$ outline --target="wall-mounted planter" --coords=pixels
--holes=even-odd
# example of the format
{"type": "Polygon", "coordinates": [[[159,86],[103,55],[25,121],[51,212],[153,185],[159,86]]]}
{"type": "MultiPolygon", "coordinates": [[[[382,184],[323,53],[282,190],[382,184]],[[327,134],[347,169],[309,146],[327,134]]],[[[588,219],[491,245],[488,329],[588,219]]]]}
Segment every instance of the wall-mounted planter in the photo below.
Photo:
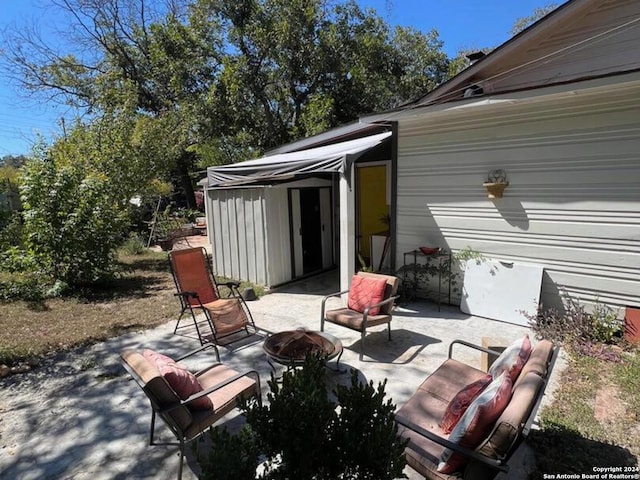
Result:
{"type": "Polygon", "coordinates": [[[508,182],[486,182],[482,184],[486,189],[488,194],[488,198],[492,199],[497,198],[503,198],[503,193],[505,189],[509,184],[508,182]]]}

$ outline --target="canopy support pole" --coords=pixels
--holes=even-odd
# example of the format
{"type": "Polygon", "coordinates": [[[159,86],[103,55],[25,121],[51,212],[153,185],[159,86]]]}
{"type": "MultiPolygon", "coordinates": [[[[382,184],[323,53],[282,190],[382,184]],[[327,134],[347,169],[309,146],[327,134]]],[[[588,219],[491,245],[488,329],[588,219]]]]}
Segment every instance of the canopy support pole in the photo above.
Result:
{"type": "Polygon", "coordinates": [[[354,192],[350,185],[349,179],[353,176],[354,162],[346,165],[348,171],[340,174],[339,178],[340,214],[340,290],[348,290],[351,278],[355,272],[355,263],[356,259],[355,248],[355,197],[354,192]]]}

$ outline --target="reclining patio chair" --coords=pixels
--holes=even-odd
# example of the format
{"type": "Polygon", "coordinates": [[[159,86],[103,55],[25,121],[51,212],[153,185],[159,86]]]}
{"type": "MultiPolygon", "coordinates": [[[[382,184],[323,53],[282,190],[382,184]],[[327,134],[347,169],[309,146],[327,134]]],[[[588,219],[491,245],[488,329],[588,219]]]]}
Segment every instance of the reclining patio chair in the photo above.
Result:
{"type": "Polygon", "coordinates": [[[211,340],[217,344],[221,338],[231,335],[244,329],[249,334],[248,326],[251,325],[255,332],[255,324],[244,299],[240,293],[238,288],[240,284],[232,281],[221,284],[216,283],[208,256],[204,248],[200,247],[170,251],[169,256],[171,269],[181,305],[181,311],[173,333],[181,328],[180,323],[184,314],[189,310],[201,344],[211,340]],[[199,322],[193,309],[200,309],[204,314],[205,319],[199,322]],[[226,298],[221,298],[219,286],[223,285],[229,290],[226,298]],[[203,327],[210,330],[210,334],[206,331],[202,331],[203,327]]]}
{"type": "Polygon", "coordinates": [[[221,364],[217,347],[211,343],[206,345],[178,359],[174,362],[169,358],[149,350],[140,352],[130,349],[122,350],[121,355],[122,364],[150,400],[151,408],[151,417],[149,445],[178,445],[180,461],[177,479],[181,480],[185,445],[200,436],[222,417],[237,407],[237,399],[254,397],[261,405],[261,390],[259,377],[256,371],[239,373],[221,364]],[[198,393],[185,392],[185,384],[193,385],[184,379],[189,375],[182,365],[176,363],[208,348],[215,349],[216,362],[204,369],[195,373],[195,383],[199,384],[196,390],[202,388],[198,393]],[[176,437],[178,443],[154,443],[154,437],[156,416],[160,417],[176,437]],[[207,406],[202,405],[204,399],[207,406]]]}
{"type": "Polygon", "coordinates": [[[325,321],[361,332],[361,342],[359,360],[363,361],[366,331],[370,327],[387,324],[388,337],[391,341],[391,332],[390,325],[395,301],[398,297],[397,292],[399,282],[397,277],[386,275],[364,272],[358,272],[352,279],[351,289],[327,295],[322,301],[321,312],[321,323],[320,330],[324,331],[325,321]],[[326,303],[329,298],[339,296],[348,292],[348,302],[347,307],[326,311],[326,303]]]}

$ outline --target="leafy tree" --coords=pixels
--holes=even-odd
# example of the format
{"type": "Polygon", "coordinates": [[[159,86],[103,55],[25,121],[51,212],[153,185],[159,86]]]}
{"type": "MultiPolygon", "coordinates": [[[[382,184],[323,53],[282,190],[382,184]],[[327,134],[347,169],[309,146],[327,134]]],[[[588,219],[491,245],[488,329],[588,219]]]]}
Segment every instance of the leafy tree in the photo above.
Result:
{"type": "Polygon", "coordinates": [[[350,121],[362,114],[394,107],[415,97],[442,81],[447,63],[437,32],[433,31],[426,35],[411,29],[399,28],[393,30],[371,10],[364,11],[353,1],[335,4],[321,0],[264,0],[260,1],[204,0],[198,3],[212,12],[213,20],[221,25],[224,41],[230,48],[222,62],[224,70],[216,86],[223,95],[217,98],[223,104],[217,109],[238,114],[234,124],[241,135],[250,132],[249,139],[254,146],[264,149],[350,121]]]}
{"type": "MultiPolygon", "coordinates": [[[[3,41],[5,67],[30,91],[49,93],[49,99],[69,104],[92,119],[125,117],[126,121],[135,119],[137,139],[152,145],[146,158],[153,170],[182,184],[188,199],[193,203],[192,172],[204,164],[232,162],[255,156],[265,149],[356,119],[358,115],[395,106],[431,89],[443,79],[448,64],[436,31],[425,34],[404,28],[393,30],[371,10],[363,11],[354,1],[332,2],[325,0],[172,0],[165,3],[151,0],[49,0],[49,4],[67,15],[65,54],[59,54],[57,46],[44,41],[33,28],[16,30],[3,41]]],[[[106,132],[110,124],[104,121],[100,127],[106,132]]]]}
{"type": "MultiPolygon", "coordinates": [[[[156,139],[164,139],[160,156],[153,158],[154,168],[162,167],[164,175],[181,181],[188,198],[193,198],[192,180],[189,174],[193,166],[193,155],[187,151],[193,126],[192,106],[199,103],[198,95],[207,91],[207,78],[211,73],[211,55],[207,53],[214,44],[210,35],[195,24],[186,28],[182,21],[186,11],[186,2],[175,0],[165,5],[148,0],[50,0],[49,4],[68,18],[65,47],[70,53],[59,54],[57,46],[45,41],[32,29],[17,30],[4,39],[5,62],[24,88],[32,92],[48,92],[49,100],[63,102],[95,118],[124,116],[130,119],[132,112],[148,121],[137,124],[144,134],[156,139]]],[[[105,131],[110,124],[103,122],[101,128],[105,131]]]]}
{"type": "Polygon", "coordinates": [[[28,159],[28,157],[23,155],[6,155],[0,158],[0,168],[11,167],[17,169],[21,167],[28,159]]]}

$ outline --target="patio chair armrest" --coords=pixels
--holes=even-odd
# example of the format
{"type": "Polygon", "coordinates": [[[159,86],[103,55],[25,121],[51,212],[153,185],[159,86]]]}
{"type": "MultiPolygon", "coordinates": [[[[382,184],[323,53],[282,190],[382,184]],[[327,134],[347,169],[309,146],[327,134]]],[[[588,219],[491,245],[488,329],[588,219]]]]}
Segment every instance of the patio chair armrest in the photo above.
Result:
{"type": "Polygon", "coordinates": [[[219,364],[220,360],[220,357],[218,348],[215,344],[211,343],[207,343],[202,346],[195,349],[176,359],[175,361],[177,362],[181,361],[209,348],[213,348],[216,356],[216,360],[219,364]]]}
{"type": "Polygon", "coordinates": [[[227,298],[238,296],[241,296],[239,291],[239,287],[241,283],[237,281],[227,281],[225,282],[219,282],[221,283],[216,282],[216,286],[218,287],[223,286],[227,288],[228,289],[228,293],[227,298]]]}
{"type": "MultiPolygon", "coordinates": [[[[261,395],[261,389],[259,376],[257,372],[252,370],[244,373],[239,373],[219,383],[192,395],[186,399],[166,406],[158,410],[158,413],[166,413],[182,406],[186,406],[196,400],[218,390],[231,383],[245,376],[250,376],[254,378],[257,386],[257,394],[261,395]]],[[[215,364],[208,368],[212,368],[220,364],[215,364]]]]}
{"type": "Polygon", "coordinates": [[[458,339],[451,342],[449,349],[448,358],[452,360],[453,350],[453,345],[458,344],[477,350],[490,354],[499,356],[502,352],[494,350],[487,348],[458,339]]]}
{"type": "Polygon", "coordinates": [[[321,305],[321,318],[324,322],[325,307],[327,300],[334,297],[337,297],[349,292],[349,289],[333,293],[325,296],[322,300],[321,305]]]}
{"type": "MultiPolygon", "coordinates": [[[[246,376],[252,377],[257,386],[257,394],[261,395],[261,389],[259,375],[256,371],[252,370],[243,373],[239,373],[202,391],[192,395],[179,403],[182,405],[186,405],[202,397],[210,394],[246,376]]],[[[197,373],[196,376],[203,373],[219,364],[215,364],[210,367],[197,373]]]]}
{"type": "MultiPolygon", "coordinates": [[[[419,426],[409,420],[396,416],[395,422],[427,439],[452,450],[466,457],[483,463],[494,469],[504,472],[508,471],[509,467],[500,460],[485,456],[473,450],[463,447],[458,444],[453,442],[419,426]]],[[[423,449],[410,440],[409,444],[411,448],[422,454],[426,453],[423,449]]]]}
{"type": "Polygon", "coordinates": [[[198,298],[198,296],[197,292],[193,291],[180,291],[176,293],[174,293],[174,296],[181,296],[187,298],[189,297],[198,298]]]}
{"type": "Polygon", "coordinates": [[[349,292],[349,289],[345,290],[333,293],[325,296],[322,301],[323,304],[330,298],[339,296],[349,292]]]}

